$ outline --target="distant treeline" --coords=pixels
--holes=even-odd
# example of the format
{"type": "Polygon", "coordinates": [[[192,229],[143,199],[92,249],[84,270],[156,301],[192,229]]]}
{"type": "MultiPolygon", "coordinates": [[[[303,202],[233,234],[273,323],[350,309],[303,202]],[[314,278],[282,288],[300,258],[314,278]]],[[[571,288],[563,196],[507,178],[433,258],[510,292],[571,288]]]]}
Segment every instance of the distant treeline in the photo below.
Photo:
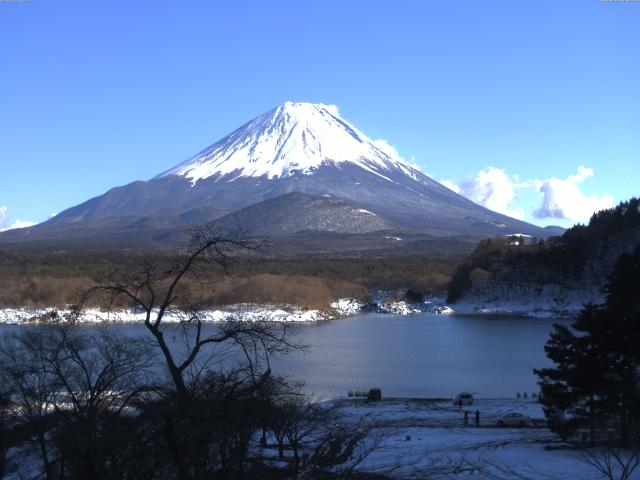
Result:
{"type": "Polygon", "coordinates": [[[594,214],[587,225],[577,225],[567,230],[562,236],[552,237],[547,240],[516,237],[505,237],[483,240],[466,260],[456,269],[448,286],[448,302],[456,302],[471,285],[474,279],[488,276],[494,279],[543,283],[564,283],[581,280],[591,251],[604,242],[640,227],[640,199],[632,198],[611,209],[604,210],[594,214]]]}
{"type": "MultiPolygon", "coordinates": [[[[205,303],[212,306],[240,303],[263,303],[292,304],[317,308],[326,307],[332,299],[348,297],[365,298],[370,289],[412,289],[424,292],[444,293],[448,282],[457,264],[454,260],[402,259],[339,259],[277,260],[244,257],[230,260],[228,271],[212,266],[200,272],[204,286],[197,281],[186,281],[184,288],[197,290],[205,303]]],[[[56,252],[0,252],[0,307],[28,306],[33,307],[60,306],[76,303],[82,291],[116,274],[138,269],[146,263],[170,267],[176,258],[171,252],[161,251],[148,253],[115,251],[105,252],[82,252],[60,251],[56,252]]]]}

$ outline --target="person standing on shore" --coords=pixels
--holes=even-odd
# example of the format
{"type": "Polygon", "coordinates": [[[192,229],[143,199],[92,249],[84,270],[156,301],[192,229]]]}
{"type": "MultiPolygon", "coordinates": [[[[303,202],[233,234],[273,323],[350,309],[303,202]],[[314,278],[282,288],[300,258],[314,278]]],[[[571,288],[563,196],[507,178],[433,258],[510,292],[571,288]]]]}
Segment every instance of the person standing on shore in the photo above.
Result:
{"type": "Polygon", "coordinates": [[[476,410],[475,415],[475,423],[476,427],[479,427],[480,425],[480,414],[479,410],[476,410]]]}

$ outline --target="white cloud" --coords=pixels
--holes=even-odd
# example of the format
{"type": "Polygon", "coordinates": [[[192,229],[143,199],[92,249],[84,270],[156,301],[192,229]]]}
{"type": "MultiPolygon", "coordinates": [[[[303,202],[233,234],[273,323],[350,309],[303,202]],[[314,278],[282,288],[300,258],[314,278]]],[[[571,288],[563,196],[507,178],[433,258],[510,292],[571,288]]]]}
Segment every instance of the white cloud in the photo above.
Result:
{"type": "Polygon", "coordinates": [[[377,148],[388,155],[393,158],[402,158],[397,151],[387,140],[383,139],[376,139],[371,141],[377,148]]]}
{"type": "Polygon", "coordinates": [[[416,170],[421,171],[421,169],[415,161],[415,156],[411,156],[409,162],[401,156],[394,146],[389,143],[386,139],[376,139],[371,141],[372,144],[388,156],[393,159],[399,160],[408,164],[416,170]]]}
{"type": "Polygon", "coordinates": [[[479,172],[460,181],[444,180],[439,182],[448,188],[489,209],[520,219],[524,218],[524,209],[513,207],[518,199],[516,194],[517,190],[533,189],[543,196],[539,207],[533,211],[533,216],[540,219],[552,218],[577,222],[587,222],[593,213],[603,209],[610,208],[614,205],[614,198],[609,194],[587,196],[581,191],[580,184],[595,175],[593,169],[580,165],[575,173],[562,180],[554,177],[542,180],[523,180],[517,175],[508,175],[505,170],[491,166],[479,172]]]}
{"type": "Polygon", "coordinates": [[[456,193],[461,193],[461,190],[456,183],[450,180],[446,179],[439,182],[443,185],[456,193]]]}
{"type": "Polygon", "coordinates": [[[524,219],[524,210],[517,208],[512,208],[511,205],[515,198],[515,189],[520,188],[527,188],[528,184],[520,182],[517,176],[510,177],[505,170],[490,166],[486,169],[479,172],[456,183],[449,180],[445,180],[441,182],[445,186],[479,204],[494,211],[519,219],[524,219]]]}
{"type": "Polygon", "coordinates": [[[575,175],[570,175],[564,180],[553,177],[545,180],[534,180],[535,189],[543,196],[541,204],[532,214],[538,218],[552,218],[563,219],[580,222],[587,222],[593,213],[603,209],[610,208],[615,204],[612,196],[607,194],[586,196],[580,189],[579,184],[594,175],[594,170],[583,166],[579,166],[575,175]]]}
{"type": "Polygon", "coordinates": [[[35,222],[19,220],[16,220],[13,224],[6,229],[7,230],[30,227],[37,224],[35,222]]]}
{"type": "Polygon", "coordinates": [[[8,208],[5,206],[0,206],[0,232],[10,230],[16,228],[24,228],[32,226],[36,224],[36,222],[25,221],[21,220],[16,220],[14,223],[7,227],[3,227],[4,222],[7,218],[7,214],[8,208]]]}

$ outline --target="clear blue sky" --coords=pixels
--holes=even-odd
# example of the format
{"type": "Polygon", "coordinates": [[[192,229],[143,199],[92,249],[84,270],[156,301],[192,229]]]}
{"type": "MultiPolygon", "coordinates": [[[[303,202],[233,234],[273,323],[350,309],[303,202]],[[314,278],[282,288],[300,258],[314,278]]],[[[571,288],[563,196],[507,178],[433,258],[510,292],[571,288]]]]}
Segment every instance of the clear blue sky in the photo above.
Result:
{"type": "Polygon", "coordinates": [[[576,203],[576,192],[561,200],[566,184],[597,205],[640,195],[640,2],[564,1],[313,1],[110,1],[19,0],[0,3],[0,203],[5,228],[17,220],[38,221],[118,185],[150,178],[187,158],[246,121],[287,100],[335,103],[343,116],[372,138],[384,138],[407,159],[413,158],[423,171],[486,203],[494,200],[533,222],[570,224],[572,219],[553,218],[553,201],[576,203]],[[479,198],[506,193],[493,174],[500,170],[513,187],[513,198],[479,198]],[[580,165],[592,169],[592,175],[575,173],[580,165]],[[545,184],[552,193],[543,199],[545,184]]]}

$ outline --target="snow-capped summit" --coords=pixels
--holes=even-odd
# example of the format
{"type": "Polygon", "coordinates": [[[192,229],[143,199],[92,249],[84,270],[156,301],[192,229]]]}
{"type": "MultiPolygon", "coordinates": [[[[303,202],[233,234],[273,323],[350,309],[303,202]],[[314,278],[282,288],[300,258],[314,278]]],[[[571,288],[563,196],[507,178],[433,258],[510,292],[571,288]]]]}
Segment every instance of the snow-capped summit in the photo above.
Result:
{"type": "Polygon", "coordinates": [[[388,179],[384,172],[399,170],[413,179],[417,179],[417,171],[384,142],[372,140],[340,116],[337,107],[332,105],[297,102],[287,102],[259,116],[181,164],[163,173],[159,177],[171,175],[185,176],[193,182],[214,176],[231,181],[241,177],[254,177],[281,178],[290,176],[297,172],[304,174],[313,174],[322,164],[350,162],[381,177],[388,179]]]}

